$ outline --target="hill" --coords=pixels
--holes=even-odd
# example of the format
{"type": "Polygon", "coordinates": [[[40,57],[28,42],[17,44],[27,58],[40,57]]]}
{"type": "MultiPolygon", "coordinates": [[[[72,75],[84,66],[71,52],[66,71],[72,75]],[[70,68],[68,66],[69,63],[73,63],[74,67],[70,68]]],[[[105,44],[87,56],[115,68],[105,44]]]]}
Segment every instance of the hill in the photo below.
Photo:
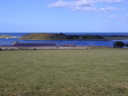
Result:
{"type": "Polygon", "coordinates": [[[122,36],[118,35],[110,35],[112,36],[108,35],[69,35],[61,33],[57,34],[45,33],[30,33],[32,34],[27,34],[21,37],[20,39],[27,40],[96,40],[100,41],[115,40],[119,40],[128,39],[128,36],[126,35],[120,35],[122,36]]]}

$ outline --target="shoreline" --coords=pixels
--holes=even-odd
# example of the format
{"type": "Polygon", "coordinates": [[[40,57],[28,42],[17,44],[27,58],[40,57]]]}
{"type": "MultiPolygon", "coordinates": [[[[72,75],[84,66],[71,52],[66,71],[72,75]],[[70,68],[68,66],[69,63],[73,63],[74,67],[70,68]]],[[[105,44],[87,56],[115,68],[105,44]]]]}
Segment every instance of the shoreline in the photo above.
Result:
{"type": "Polygon", "coordinates": [[[48,49],[53,50],[71,50],[69,49],[74,50],[82,50],[80,49],[87,50],[91,48],[88,46],[78,46],[70,47],[66,47],[58,46],[60,47],[56,46],[42,46],[44,47],[40,46],[26,47],[10,46],[0,46],[0,50],[2,51],[6,50],[4,51],[9,50],[50,50],[48,49]]]}

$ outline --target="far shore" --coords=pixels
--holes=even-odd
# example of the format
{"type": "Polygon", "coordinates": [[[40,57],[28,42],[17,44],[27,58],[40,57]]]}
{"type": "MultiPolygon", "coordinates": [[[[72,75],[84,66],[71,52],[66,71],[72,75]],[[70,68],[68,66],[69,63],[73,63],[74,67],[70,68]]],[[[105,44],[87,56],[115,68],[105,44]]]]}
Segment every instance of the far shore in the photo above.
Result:
{"type": "Polygon", "coordinates": [[[12,36],[6,35],[0,35],[0,38],[6,38],[4,39],[12,38],[16,38],[16,36],[12,36]]]}
{"type": "Polygon", "coordinates": [[[83,40],[94,41],[104,41],[119,40],[124,40],[128,39],[128,35],[69,35],[61,33],[59,34],[44,33],[29,33],[31,34],[27,34],[23,36],[20,38],[18,39],[25,40],[78,40],[76,41],[80,40],[79,41],[83,40]]]}

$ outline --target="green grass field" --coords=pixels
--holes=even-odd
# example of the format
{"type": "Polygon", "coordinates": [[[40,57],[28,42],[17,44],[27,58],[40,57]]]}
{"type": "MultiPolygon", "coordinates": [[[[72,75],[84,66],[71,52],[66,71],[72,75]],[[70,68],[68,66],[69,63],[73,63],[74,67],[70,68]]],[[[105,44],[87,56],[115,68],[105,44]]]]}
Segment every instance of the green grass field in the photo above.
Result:
{"type": "Polygon", "coordinates": [[[0,96],[128,96],[128,49],[124,49],[104,48],[96,48],[98,49],[82,50],[35,50],[21,51],[23,50],[17,51],[0,51],[0,96]]]}

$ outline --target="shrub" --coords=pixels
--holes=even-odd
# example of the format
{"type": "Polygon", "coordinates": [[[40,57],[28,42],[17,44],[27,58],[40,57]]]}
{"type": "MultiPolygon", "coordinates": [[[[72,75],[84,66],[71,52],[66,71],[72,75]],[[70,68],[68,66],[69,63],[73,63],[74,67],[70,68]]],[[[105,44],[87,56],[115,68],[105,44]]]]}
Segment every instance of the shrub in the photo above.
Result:
{"type": "Polygon", "coordinates": [[[123,48],[125,45],[125,43],[121,41],[117,41],[113,43],[113,47],[118,48],[123,48]]]}

